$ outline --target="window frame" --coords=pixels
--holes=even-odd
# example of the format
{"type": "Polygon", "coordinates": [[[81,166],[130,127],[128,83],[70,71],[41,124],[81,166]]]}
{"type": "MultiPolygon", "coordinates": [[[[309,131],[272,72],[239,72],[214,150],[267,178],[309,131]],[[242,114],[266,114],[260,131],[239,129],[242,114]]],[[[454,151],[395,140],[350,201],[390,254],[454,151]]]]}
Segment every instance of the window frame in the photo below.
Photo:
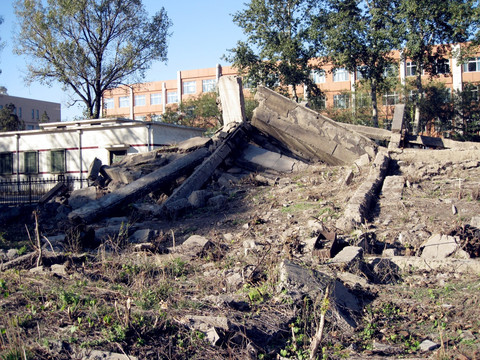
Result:
{"type": "Polygon", "coordinates": [[[480,70],[480,57],[469,58],[463,65],[462,69],[464,73],[469,72],[479,72],[480,70]],[[473,70],[471,65],[474,65],[475,69],[473,70]]]}
{"type": "Polygon", "coordinates": [[[66,173],[66,150],[64,149],[54,149],[50,150],[50,173],[55,174],[62,174],[66,173]],[[58,166],[57,161],[55,159],[55,154],[59,154],[61,157],[61,166],[58,166]]]}
{"type": "Polygon", "coordinates": [[[110,109],[114,109],[115,107],[115,105],[114,98],[104,98],[104,108],[105,110],[110,109]]]}
{"type": "Polygon", "coordinates": [[[134,106],[146,106],[146,98],[145,94],[134,95],[134,106]]]}
{"type": "Polygon", "coordinates": [[[13,152],[1,152],[0,155],[0,175],[12,175],[13,173],[13,152]]]}
{"type": "Polygon", "coordinates": [[[311,71],[311,78],[314,83],[317,84],[325,83],[326,81],[326,74],[325,70],[321,69],[316,69],[311,71]]]}
{"type": "Polygon", "coordinates": [[[217,86],[217,82],[216,79],[203,79],[202,82],[202,92],[204,93],[213,92],[215,91],[217,86]]]}
{"type": "Polygon", "coordinates": [[[178,103],[178,92],[176,91],[167,91],[167,104],[171,104],[178,103]]]}
{"type": "Polygon", "coordinates": [[[393,106],[399,103],[400,102],[400,98],[399,93],[398,93],[395,91],[391,92],[388,92],[383,94],[382,97],[382,102],[383,106],[393,106]],[[390,100],[393,99],[393,101],[390,100]]]}
{"type": "Polygon", "coordinates": [[[119,108],[126,108],[130,107],[130,96],[120,96],[119,99],[119,108]],[[126,102],[126,106],[125,104],[126,102]]]}
{"type": "Polygon", "coordinates": [[[162,103],[162,93],[151,93],[150,96],[150,105],[161,105],[162,103]]]}
{"type": "Polygon", "coordinates": [[[339,68],[337,69],[335,69],[333,75],[333,81],[336,82],[342,82],[349,81],[350,79],[350,75],[346,68],[339,68]]]}
{"type": "Polygon", "coordinates": [[[25,151],[24,154],[24,173],[28,175],[33,174],[38,174],[39,170],[39,164],[38,159],[39,161],[38,151],[25,151]],[[30,155],[34,155],[33,163],[33,169],[30,168],[31,163],[30,165],[29,157],[30,155]]]}
{"type": "Polygon", "coordinates": [[[182,82],[182,93],[186,95],[196,94],[196,81],[186,81],[182,82]]]}
{"type": "Polygon", "coordinates": [[[349,94],[335,94],[333,97],[333,107],[336,109],[346,109],[350,108],[350,98],[349,94]]]}

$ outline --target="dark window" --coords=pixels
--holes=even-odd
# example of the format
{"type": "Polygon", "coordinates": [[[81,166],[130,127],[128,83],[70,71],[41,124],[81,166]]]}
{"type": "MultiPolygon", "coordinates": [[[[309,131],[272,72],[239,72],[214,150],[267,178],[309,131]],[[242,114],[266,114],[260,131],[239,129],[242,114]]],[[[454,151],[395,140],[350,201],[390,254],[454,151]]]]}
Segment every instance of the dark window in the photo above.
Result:
{"type": "Polygon", "coordinates": [[[24,170],[25,174],[37,174],[38,172],[38,152],[34,151],[24,152],[24,170]]]}
{"type": "Polygon", "coordinates": [[[110,151],[110,165],[120,161],[127,155],[127,150],[114,150],[110,151]]]}
{"type": "Polygon", "coordinates": [[[64,173],[65,173],[66,166],[65,159],[65,151],[66,150],[63,149],[59,150],[53,150],[50,152],[51,158],[51,173],[55,174],[64,173]]]}
{"type": "Polygon", "coordinates": [[[11,153],[1,153],[0,156],[0,174],[12,174],[13,172],[13,153],[9,152],[11,153]]]}

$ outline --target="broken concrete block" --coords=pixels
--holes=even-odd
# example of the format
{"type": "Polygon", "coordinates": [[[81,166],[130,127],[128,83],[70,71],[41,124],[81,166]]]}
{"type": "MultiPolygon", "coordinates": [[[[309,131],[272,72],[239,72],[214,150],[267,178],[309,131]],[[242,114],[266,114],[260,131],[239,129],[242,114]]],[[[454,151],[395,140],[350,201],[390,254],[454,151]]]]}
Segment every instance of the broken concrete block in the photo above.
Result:
{"type": "Polygon", "coordinates": [[[222,195],[219,195],[209,198],[207,202],[208,206],[212,207],[216,209],[220,209],[221,208],[227,203],[228,199],[226,196],[222,195]]]}
{"type": "Polygon", "coordinates": [[[66,271],[66,266],[62,264],[54,264],[50,266],[50,269],[52,273],[60,276],[66,276],[68,275],[66,271]]]}
{"type": "Polygon", "coordinates": [[[363,250],[361,247],[351,246],[345,246],[331,261],[336,264],[342,264],[345,268],[350,269],[359,269],[359,264],[363,258],[363,250]]]}
{"type": "Polygon", "coordinates": [[[201,147],[205,147],[210,145],[212,143],[212,139],[211,138],[203,137],[195,137],[188,139],[177,144],[177,148],[181,151],[189,152],[197,149],[201,147]]]}
{"type": "Polygon", "coordinates": [[[102,163],[100,159],[96,158],[92,161],[92,162],[89,167],[87,178],[88,179],[94,181],[96,180],[99,174],[102,163]]]}
{"type": "Polygon", "coordinates": [[[325,230],[321,230],[318,236],[316,239],[312,254],[312,256],[317,257],[320,259],[328,259],[332,258],[340,252],[345,245],[345,244],[340,243],[336,233],[325,230]]]}
{"type": "Polygon", "coordinates": [[[358,158],[354,163],[359,167],[361,167],[366,166],[370,164],[370,157],[368,154],[364,154],[358,158]]]}
{"type": "Polygon", "coordinates": [[[200,208],[206,206],[208,198],[209,199],[213,195],[211,191],[205,190],[196,190],[198,191],[193,191],[188,198],[188,201],[192,207],[196,208],[200,208]]]}
{"type": "Polygon", "coordinates": [[[179,252],[179,253],[193,257],[199,256],[206,250],[211,246],[213,246],[212,242],[204,237],[199,235],[192,235],[179,246],[175,247],[175,252],[179,252]]]}
{"type": "Polygon", "coordinates": [[[213,345],[217,345],[223,337],[225,333],[229,331],[230,327],[230,322],[226,317],[222,316],[206,316],[188,315],[183,317],[180,321],[183,324],[195,330],[202,332],[206,335],[207,340],[213,345]]]}
{"type": "Polygon", "coordinates": [[[72,192],[69,198],[68,203],[71,207],[73,209],[77,209],[83,206],[92,201],[96,200],[97,194],[97,192],[96,187],[90,186],[85,188],[79,189],[72,191],[72,192]]]}
{"type": "Polygon", "coordinates": [[[93,350],[90,349],[86,350],[81,350],[80,352],[73,354],[72,358],[76,358],[84,360],[96,360],[100,359],[105,360],[140,360],[136,357],[131,355],[116,353],[107,351],[93,350]]]}
{"type": "Polygon", "coordinates": [[[246,167],[255,171],[268,169],[283,173],[290,173],[304,170],[308,168],[308,164],[292,158],[275,152],[269,151],[251,144],[248,144],[244,149],[237,161],[246,167]]]}
{"type": "Polygon", "coordinates": [[[221,76],[218,82],[218,87],[224,126],[233,123],[241,123],[245,121],[245,108],[242,84],[241,78],[236,76],[221,76]]]}
{"type": "Polygon", "coordinates": [[[432,351],[440,347],[440,345],[430,340],[426,339],[419,345],[419,349],[424,352],[431,351],[432,351]]]}
{"type": "Polygon", "coordinates": [[[186,198],[182,198],[171,202],[164,203],[161,209],[164,214],[173,219],[177,218],[183,215],[187,211],[191,208],[191,204],[189,202],[186,198]]]}
{"type": "Polygon", "coordinates": [[[279,283],[277,287],[278,292],[283,292],[295,301],[303,301],[305,295],[308,295],[314,302],[318,298],[323,296],[328,285],[331,285],[330,298],[330,305],[326,315],[327,321],[331,322],[347,333],[353,333],[357,325],[354,315],[360,312],[361,308],[359,300],[339,281],[317,271],[303,267],[288,260],[284,260],[279,265],[279,283]]]}
{"type": "Polygon", "coordinates": [[[441,259],[446,258],[453,255],[456,251],[460,250],[460,245],[459,241],[457,237],[439,234],[434,234],[421,246],[422,252],[421,257],[425,259],[441,259]]]}
{"type": "Polygon", "coordinates": [[[158,236],[158,231],[150,229],[142,229],[135,231],[129,238],[130,242],[139,244],[142,243],[147,243],[151,241],[158,236]]]}

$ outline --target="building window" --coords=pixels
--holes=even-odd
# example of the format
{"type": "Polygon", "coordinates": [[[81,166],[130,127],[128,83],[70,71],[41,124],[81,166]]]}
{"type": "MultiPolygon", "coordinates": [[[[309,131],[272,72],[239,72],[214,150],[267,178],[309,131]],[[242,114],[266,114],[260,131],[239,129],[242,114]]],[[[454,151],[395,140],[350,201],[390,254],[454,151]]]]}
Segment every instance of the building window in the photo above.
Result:
{"type": "Polygon", "coordinates": [[[119,98],[119,107],[122,108],[129,107],[130,99],[128,96],[124,96],[119,98]]]}
{"type": "Polygon", "coordinates": [[[194,81],[189,81],[187,82],[183,82],[183,94],[195,94],[196,92],[196,82],[194,81]]]}
{"type": "Polygon", "coordinates": [[[355,96],[355,100],[356,106],[357,108],[364,107],[369,107],[371,104],[371,95],[364,93],[356,93],[355,96]]]}
{"type": "Polygon", "coordinates": [[[22,107],[19,107],[19,115],[18,115],[21,120],[22,117],[22,107]]]}
{"type": "Polygon", "coordinates": [[[207,80],[202,80],[202,92],[212,92],[216,90],[216,79],[205,79],[207,80]]]}
{"type": "Polygon", "coordinates": [[[450,72],[450,64],[448,59],[440,59],[436,61],[434,67],[434,73],[437,74],[449,74],[450,72]]]}
{"type": "Polygon", "coordinates": [[[36,119],[35,118],[35,110],[33,109],[32,108],[31,115],[32,120],[36,119]]]}
{"type": "Polygon", "coordinates": [[[466,63],[463,64],[463,71],[466,72],[479,72],[480,70],[480,57],[476,57],[476,58],[469,59],[466,63]]]}
{"type": "Polygon", "coordinates": [[[395,105],[399,103],[399,95],[395,91],[393,92],[389,92],[383,95],[383,104],[384,106],[391,105],[395,105]]]}
{"type": "Polygon", "coordinates": [[[333,80],[334,82],[349,81],[349,75],[348,71],[344,68],[339,68],[334,71],[333,80]]]}
{"type": "Polygon", "coordinates": [[[51,163],[50,169],[52,174],[58,174],[65,173],[66,166],[65,157],[65,152],[64,148],[59,150],[52,150],[50,153],[50,165],[51,163]]]}
{"type": "Polygon", "coordinates": [[[336,94],[338,95],[334,95],[334,108],[341,109],[345,109],[349,107],[349,95],[347,94],[336,94]]]}
{"type": "Polygon", "coordinates": [[[39,111],[37,108],[36,113],[36,119],[39,120],[39,111]]]}
{"type": "Polygon", "coordinates": [[[104,101],[104,108],[107,109],[113,109],[114,107],[114,99],[112,98],[105,98],[104,101]]]}
{"type": "Polygon", "coordinates": [[[407,62],[406,65],[406,76],[415,76],[416,72],[416,64],[412,62],[407,62]]]}
{"type": "Polygon", "coordinates": [[[392,64],[390,64],[386,66],[383,72],[383,77],[387,78],[389,77],[393,77],[397,76],[397,69],[396,65],[392,64]]]}
{"type": "Polygon", "coordinates": [[[146,121],[146,116],[135,116],[135,119],[133,120],[142,121],[146,121]]]}
{"type": "Polygon", "coordinates": [[[38,172],[38,152],[34,151],[29,151],[24,153],[24,173],[27,174],[37,174],[38,172]]]}
{"type": "Polygon", "coordinates": [[[13,174],[13,153],[9,152],[10,153],[0,153],[0,174],[13,174]]]}
{"type": "Polygon", "coordinates": [[[177,91],[168,91],[167,94],[167,104],[176,103],[178,103],[177,91]]]}
{"type": "Polygon", "coordinates": [[[321,70],[312,70],[311,75],[311,77],[312,81],[316,84],[321,83],[325,83],[326,81],[326,76],[325,71],[320,69],[321,70]]]}
{"type": "Polygon", "coordinates": [[[162,94],[160,93],[152,93],[154,94],[150,94],[150,105],[158,105],[162,104],[162,94]]]}
{"type": "Polygon", "coordinates": [[[127,155],[127,150],[115,150],[113,151],[109,151],[110,165],[111,165],[120,161],[127,155]]]}
{"type": "Polygon", "coordinates": [[[145,95],[135,95],[134,99],[135,101],[135,106],[145,106],[146,104],[146,100],[145,95]]]}

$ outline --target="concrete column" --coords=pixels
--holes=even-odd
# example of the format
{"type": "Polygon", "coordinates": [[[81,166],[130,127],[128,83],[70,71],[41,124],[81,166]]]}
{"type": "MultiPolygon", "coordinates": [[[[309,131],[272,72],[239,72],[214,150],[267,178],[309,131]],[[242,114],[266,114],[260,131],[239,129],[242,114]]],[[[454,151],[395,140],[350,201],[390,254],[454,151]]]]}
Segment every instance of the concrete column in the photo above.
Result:
{"type": "Polygon", "coordinates": [[[20,181],[20,142],[20,138],[21,136],[18,132],[16,135],[16,172],[17,182],[20,181]]]}
{"type": "Polygon", "coordinates": [[[182,84],[181,71],[177,71],[177,91],[178,103],[180,104],[182,101],[182,84]]]}
{"type": "Polygon", "coordinates": [[[82,142],[82,135],[83,131],[81,130],[77,130],[78,134],[78,141],[79,161],[79,169],[80,177],[79,175],[80,181],[80,188],[83,188],[83,180],[82,182],[83,176],[83,161],[82,142]]]}
{"type": "MultiPolygon", "coordinates": [[[[461,91],[463,90],[462,73],[462,66],[459,62],[455,56],[452,56],[451,62],[452,64],[451,68],[453,87],[453,91],[457,91],[455,90],[461,91]]],[[[460,44],[455,44],[452,49],[452,53],[458,53],[460,50],[460,44]]]]}
{"type": "Polygon", "coordinates": [[[351,99],[351,103],[352,113],[355,114],[356,112],[356,105],[355,101],[356,97],[356,72],[352,72],[350,73],[350,77],[351,95],[352,93],[351,99]]]}
{"type": "Polygon", "coordinates": [[[164,81],[162,84],[162,113],[164,114],[166,111],[167,94],[166,93],[166,84],[164,81]]]}
{"type": "Polygon", "coordinates": [[[222,110],[223,124],[224,126],[232,122],[236,122],[240,123],[245,121],[245,112],[243,92],[241,78],[236,76],[221,76],[219,83],[219,92],[222,110]]]}
{"type": "Polygon", "coordinates": [[[134,120],[134,97],[133,86],[129,85],[130,95],[130,119],[133,120],[134,120]]]}
{"type": "Polygon", "coordinates": [[[405,63],[405,59],[402,51],[400,55],[399,67],[399,71],[400,79],[402,85],[405,85],[405,81],[406,75],[405,68],[406,64],[405,63]]]}

